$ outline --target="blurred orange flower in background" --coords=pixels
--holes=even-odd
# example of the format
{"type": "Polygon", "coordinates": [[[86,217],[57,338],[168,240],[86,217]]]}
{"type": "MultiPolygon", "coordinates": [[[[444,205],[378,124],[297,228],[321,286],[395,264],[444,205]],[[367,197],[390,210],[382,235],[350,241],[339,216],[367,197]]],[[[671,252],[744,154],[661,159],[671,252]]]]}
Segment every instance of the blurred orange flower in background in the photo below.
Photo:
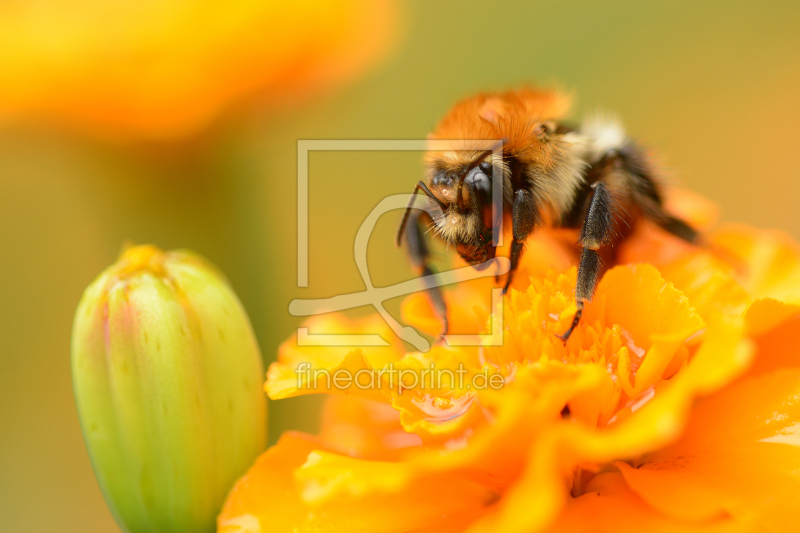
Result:
{"type": "MultiPolygon", "coordinates": [[[[320,436],[288,433],[260,458],[232,490],[218,520],[219,532],[315,531],[452,532],[616,531],[790,531],[795,528],[800,486],[800,247],[782,234],[734,226],[708,233],[709,248],[692,248],[643,221],[618,251],[619,263],[604,276],[579,326],[565,345],[554,334],[564,332],[574,312],[575,258],[554,233],[542,232],[530,240],[522,269],[504,302],[502,346],[450,347],[437,345],[429,353],[406,353],[401,345],[355,350],[297,346],[295,338],[286,342],[268,373],[266,389],[272,400],[316,392],[330,393],[320,436]],[[310,388],[302,363],[334,373],[339,369],[377,377],[377,387],[310,388]],[[417,372],[464,369],[466,378],[392,383],[383,372],[389,367],[417,372]],[[501,379],[501,387],[471,387],[479,375],[501,379]]],[[[493,281],[482,278],[446,292],[453,331],[487,330],[497,312],[486,300],[493,281]]],[[[440,328],[424,296],[416,294],[404,301],[405,321],[434,335],[440,328]]],[[[701,227],[713,220],[711,206],[696,197],[675,195],[671,211],[701,227]]],[[[320,317],[327,331],[381,333],[387,340],[393,336],[375,316],[356,323],[340,317],[320,317]]]]}
{"type": "Polygon", "coordinates": [[[273,105],[299,99],[352,78],[386,52],[398,34],[398,5],[392,0],[336,0],[256,1],[250,0],[178,2],[173,0],[133,2],[30,2],[13,0],[0,6],[0,119],[21,115],[58,120],[102,137],[117,139],[164,139],[191,135],[209,124],[230,104],[246,96],[264,97],[273,105]]]}

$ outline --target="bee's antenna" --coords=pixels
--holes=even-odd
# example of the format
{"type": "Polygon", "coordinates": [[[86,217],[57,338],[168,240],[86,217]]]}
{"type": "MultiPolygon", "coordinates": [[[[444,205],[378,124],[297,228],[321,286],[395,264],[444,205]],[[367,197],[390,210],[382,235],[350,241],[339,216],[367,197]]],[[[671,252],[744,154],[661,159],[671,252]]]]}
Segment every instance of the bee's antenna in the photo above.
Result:
{"type": "MultiPolygon", "coordinates": [[[[403,235],[411,210],[413,207],[415,196],[412,196],[406,208],[402,219],[397,231],[395,241],[398,248],[401,244],[403,235]]],[[[427,187],[424,182],[419,181],[416,185],[412,194],[413,195],[422,190],[425,195],[434,200],[435,200],[443,212],[447,210],[447,205],[437,198],[427,187]]]]}

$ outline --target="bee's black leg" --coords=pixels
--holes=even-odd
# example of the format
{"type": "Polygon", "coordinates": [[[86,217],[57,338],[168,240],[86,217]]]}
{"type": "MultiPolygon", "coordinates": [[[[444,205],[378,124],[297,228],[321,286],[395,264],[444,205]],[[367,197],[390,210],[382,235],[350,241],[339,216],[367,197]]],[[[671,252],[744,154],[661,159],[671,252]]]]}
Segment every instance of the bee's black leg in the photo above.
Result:
{"type": "Polygon", "coordinates": [[[528,236],[540,222],[539,218],[539,214],[535,200],[531,192],[525,189],[516,190],[512,213],[513,237],[510,252],[510,268],[503,291],[504,295],[507,292],[519,263],[521,257],[524,250],[524,243],[528,236]]]}
{"type": "Polygon", "coordinates": [[[585,304],[591,300],[598,281],[602,265],[598,251],[602,245],[611,244],[614,233],[614,209],[611,197],[604,183],[596,182],[593,186],[592,196],[586,214],[580,237],[580,242],[582,249],[575,291],[577,310],[567,331],[558,337],[566,343],[574,329],[579,324],[585,304]]]}
{"type": "Polygon", "coordinates": [[[663,213],[663,217],[658,217],[656,220],[660,227],[669,233],[692,244],[701,244],[699,232],[680,219],[663,213]]]}
{"type": "Polygon", "coordinates": [[[663,208],[662,196],[646,157],[642,150],[634,142],[629,142],[616,153],[618,157],[632,179],[631,188],[632,196],[642,211],[644,215],[669,233],[692,244],[700,244],[700,233],[682,220],[666,213],[663,208]]]}
{"type": "MultiPolygon", "coordinates": [[[[436,274],[429,262],[429,249],[424,237],[425,227],[422,217],[427,213],[413,208],[410,213],[408,219],[408,228],[406,235],[408,253],[413,268],[421,277],[436,274]]],[[[441,335],[447,334],[449,326],[447,314],[447,307],[440,289],[437,285],[429,285],[426,291],[435,312],[441,320],[443,327],[441,335]]]]}

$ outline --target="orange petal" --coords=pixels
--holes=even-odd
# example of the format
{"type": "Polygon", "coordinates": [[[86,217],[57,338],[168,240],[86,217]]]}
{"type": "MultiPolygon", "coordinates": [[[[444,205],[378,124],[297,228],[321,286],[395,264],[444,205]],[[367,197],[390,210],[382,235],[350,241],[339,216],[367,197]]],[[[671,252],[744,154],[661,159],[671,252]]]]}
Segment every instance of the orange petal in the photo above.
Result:
{"type": "MultiPolygon", "coordinates": [[[[767,320],[770,325],[781,319],[785,318],[789,311],[796,313],[773,329],[761,335],[756,341],[756,357],[749,374],[758,374],[782,368],[800,366],[800,316],[797,312],[798,306],[791,306],[773,301],[763,300],[763,309],[751,308],[755,316],[752,320],[754,329],[764,325],[767,320]],[[777,307],[777,312],[768,317],[758,316],[762,312],[767,311],[767,307],[773,309],[777,307]]],[[[752,313],[748,312],[747,319],[751,318],[752,313]]],[[[753,302],[755,306],[759,302],[753,302]]]]}
{"type": "Polygon", "coordinates": [[[750,302],[752,298],[737,281],[732,267],[707,251],[698,250],[675,261],[660,266],[659,269],[663,277],[684,293],[701,316],[707,319],[713,312],[721,312],[729,314],[741,314],[750,302]]]}
{"type": "Polygon", "coordinates": [[[712,244],[732,254],[743,262],[739,267],[739,279],[746,290],[755,298],[770,297],[789,304],[800,304],[800,246],[791,237],[780,231],[774,230],[759,230],[741,225],[730,225],[712,235],[712,244]]]}
{"type": "Polygon", "coordinates": [[[654,223],[645,219],[637,221],[630,236],[618,245],[617,252],[617,259],[620,264],[641,263],[647,263],[652,264],[660,268],[684,257],[698,252],[696,247],[669,234],[654,223]]]}
{"type": "MultiPolygon", "coordinates": [[[[597,289],[597,301],[603,301],[606,323],[620,324],[639,348],[646,350],[643,360],[636,373],[632,392],[628,395],[635,398],[659,380],[678,349],[689,337],[703,327],[703,320],[690,305],[686,297],[671,284],[665,281],[654,267],[645,264],[618,267],[608,270],[597,289]]],[[[587,306],[586,319],[589,324],[598,311],[594,306],[587,306]]]]}
{"type": "MultiPolygon", "coordinates": [[[[491,308],[492,296],[491,289],[495,287],[493,276],[488,278],[480,278],[459,283],[456,289],[443,289],[443,295],[448,311],[448,334],[485,334],[487,329],[485,322],[483,318],[491,308]]],[[[442,332],[443,324],[439,317],[435,314],[427,294],[422,291],[411,295],[404,300],[401,306],[401,317],[404,322],[432,336],[439,336],[442,332]]]]}
{"type": "MultiPolygon", "coordinates": [[[[400,420],[406,430],[420,435],[426,445],[440,444],[452,439],[461,437],[465,430],[479,425],[485,417],[475,401],[476,390],[471,390],[473,382],[484,387],[491,375],[497,374],[497,370],[487,367],[482,374],[477,347],[463,347],[456,349],[439,345],[433,347],[427,354],[411,353],[392,366],[393,374],[385,367],[383,377],[385,389],[390,395],[393,407],[400,411],[400,420]],[[475,378],[479,373],[486,377],[482,379],[475,378]]],[[[497,376],[502,386],[502,376],[497,376]]]]}
{"type": "Polygon", "coordinates": [[[395,483],[404,476],[404,464],[361,461],[316,450],[319,445],[312,437],[289,433],[262,455],[231,491],[218,519],[218,533],[253,533],[311,531],[320,533],[345,531],[371,533],[375,531],[398,533],[459,519],[463,516],[471,516],[491,503],[495,496],[477,485],[448,477],[413,481],[407,485],[395,483]],[[301,477],[299,485],[295,481],[296,476],[301,477]]]}
{"type": "Polygon", "coordinates": [[[530,453],[530,459],[519,481],[507,492],[495,511],[482,520],[479,531],[501,530],[507,533],[525,533],[543,528],[557,517],[565,501],[575,467],[586,463],[601,465],[623,458],[632,458],[660,448],[676,440],[682,431],[695,397],[715,391],[743,372],[750,361],[751,345],[743,339],[743,319],[719,314],[709,325],[703,342],[689,365],[668,382],[655,389],[652,398],[619,422],[610,422],[605,428],[599,429],[568,423],[554,424],[535,441],[530,453]]]}
{"type": "MultiPolygon", "coordinates": [[[[401,318],[403,322],[431,336],[441,334],[443,327],[443,323],[439,317],[435,313],[428,297],[425,293],[414,293],[404,299],[401,305],[401,318]]],[[[443,291],[443,295],[448,306],[448,310],[452,308],[451,298],[449,291],[443,291]]],[[[457,306],[454,312],[463,310],[457,306]]],[[[451,321],[455,318],[451,316],[451,321]]]]}
{"type": "Polygon", "coordinates": [[[605,394],[608,375],[604,369],[593,365],[568,365],[558,362],[541,362],[534,365],[526,365],[518,369],[512,385],[500,390],[481,390],[476,403],[493,423],[474,428],[474,433],[467,438],[449,443],[448,447],[411,458],[423,470],[453,472],[498,490],[508,487],[520,476],[527,462],[532,444],[546,427],[560,419],[563,407],[577,398],[584,398],[596,391],[605,394]]]}
{"type": "Polygon", "coordinates": [[[356,386],[355,379],[364,380],[364,385],[372,381],[369,371],[374,368],[380,368],[403,357],[403,347],[388,326],[378,314],[356,321],[352,321],[341,315],[332,314],[313,317],[304,324],[310,334],[322,335],[351,334],[366,334],[377,335],[390,342],[385,346],[356,349],[347,346],[299,345],[297,335],[284,342],[279,348],[278,361],[269,366],[265,389],[272,400],[300,395],[326,392],[343,394],[352,393],[379,400],[385,399],[376,387],[356,386]],[[350,386],[344,386],[344,381],[334,382],[334,374],[341,370],[343,376],[348,373],[351,378],[350,386]],[[365,371],[357,377],[358,371],[365,371]]]}
{"type": "Polygon", "coordinates": [[[633,457],[656,449],[676,439],[682,430],[695,397],[707,395],[719,390],[744,372],[748,367],[752,358],[753,345],[743,337],[743,323],[742,318],[718,315],[709,325],[703,342],[688,365],[671,380],[663,382],[655,391],[651,399],[618,422],[611,421],[603,431],[591,432],[579,427],[567,427],[564,436],[580,461],[604,463],[615,459],[633,457]]]}
{"type": "Polygon", "coordinates": [[[253,533],[263,531],[291,531],[308,520],[308,511],[294,488],[293,471],[305,462],[307,455],[319,445],[312,436],[289,432],[284,434],[277,444],[262,454],[244,476],[239,479],[229,494],[217,521],[218,533],[253,533]]]}
{"type": "Polygon", "coordinates": [[[386,396],[381,391],[380,387],[371,385],[380,383],[375,377],[373,369],[363,352],[358,349],[348,353],[338,361],[330,366],[315,366],[303,367],[302,364],[293,368],[280,362],[271,364],[268,370],[265,389],[270,399],[276,400],[300,395],[325,393],[334,394],[354,394],[378,401],[385,400],[386,396]]]}
{"type": "Polygon", "coordinates": [[[409,531],[408,533],[462,533],[466,531],[470,525],[479,517],[486,512],[485,508],[466,510],[457,516],[450,517],[445,521],[409,531]]]}
{"type": "Polygon", "coordinates": [[[751,525],[775,531],[791,531],[797,528],[796,512],[800,505],[800,418],[800,369],[786,369],[768,374],[746,378],[700,403],[692,413],[686,433],[676,443],[647,457],[638,469],[623,468],[622,472],[631,487],[653,507],[668,516],[683,520],[705,519],[725,513],[751,525]]]}
{"type": "Polygon", "coordinates": [[[654,511],[626,485],[619,473],[604,473],[595,477],[587,488],[587,493],[577,498],[570,499],[558,519],[544,532],[561,533],[640,533],[739,533],[753,531],[746,526],[729,519],[719,519],[696,525],[688,524],[670,519],[654,511]]]}
{"type": "Polygon", "coordinates": [[[326,401],[323,410],[320,438],[326,446],[340,453],[356,457],[381,460],[399,459],[407,450],[420,445],[421,441],[418,435],[406,432],[400,422],[399,412],[388,404],[352,396],[331,395],[326,401]]]}
{"type": "Polygon", "coordinates": [[[620,469],[627,482],[637,493],[642,494],[650,503],[653,509],[675,519],[697,523],[721,518],[727,515],[724,507],[721,503],[724,497],[712,488],[696,483],[678,469],[674,470],[667,469],[661,470],[646,469],[637,470],[625,463],[619,462],[615,465],[620,469]],[[648,498],[657,486],[660,493],[657,499],[648,498]]]}
{"type": "MultiPolygon", "coordinates": [[[[800,313],[800,305],[796,304],[788,304],[769,298],[763,298],[753,302],[746,311],[745,316],[747,334],[752,337],[759,337],[767,334],[778,327],[787,322],[796,319],[800,313]]],[[[791,349],[787,344],[786,348],[791,349]]],[[[796,365],[786,365],[789,366],[798,366],[796,365]]]]}
{"type": "MultiPolygon", "coordinates": [[[[305,463],[294,474],[302,489],[301,496],[304,501],[314,506],[318,506],[333,502],[357,501],[373,495],[397,496],[401,499],[404,494],[417,493],[416,498],[426,492],[432,503],[437,502],[445,509],[452,506],[457,500],[451,499],[452,494],[442,494],[443,492],[458,493],[473,504],[483,506],[494,501],[497,495],[473,483],[448,474],[420,474],[412,463],[377,461],[352,458],[320,450],[315,450],[309,454],[305,463]]],[[[398,502],[398,506],[407,505],[408,502],[398,502]]]]}

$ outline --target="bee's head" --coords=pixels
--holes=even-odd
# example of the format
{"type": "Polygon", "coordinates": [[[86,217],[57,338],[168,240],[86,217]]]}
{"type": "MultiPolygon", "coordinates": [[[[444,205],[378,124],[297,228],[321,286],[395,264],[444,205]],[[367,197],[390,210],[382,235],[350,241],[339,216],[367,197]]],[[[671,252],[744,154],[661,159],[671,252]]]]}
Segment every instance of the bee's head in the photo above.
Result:
{"type": "Polygon", "coordinates": [[[442,213],[434,219],[435,226],[434,230],[447,244],[452,245],[466,262],[472,265],[477,265],[495,257],[495,248],[492,244],[493,213],[492,204],[492,174],[491,151],[480,154],[471,160],[466,161],[452,156],[446,152],[439,158],[434,159],[431,166],[430,190],[442,213]]]}

